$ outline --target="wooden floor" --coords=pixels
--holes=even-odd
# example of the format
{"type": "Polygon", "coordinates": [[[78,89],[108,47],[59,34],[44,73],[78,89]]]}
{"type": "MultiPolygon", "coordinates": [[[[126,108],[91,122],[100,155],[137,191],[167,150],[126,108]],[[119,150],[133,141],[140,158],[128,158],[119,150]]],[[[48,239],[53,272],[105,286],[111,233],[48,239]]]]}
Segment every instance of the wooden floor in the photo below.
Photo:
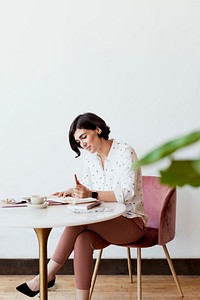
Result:
{"type": "MultiPolygon", "coordinates": [[[[137,299],[136,286],[136,282],[130,284],[128,276],[108,276],[98,275],[96,284],[92,299],[93,300],[109,300],[113,299],[122,300],[126,300],[137,299]]],[[[173,280],[172,276],[143,276],[143,300],[180,300],[179,292],[173,280]]],[[[50,300],[70,300],[75,299],[74,277],[67,275],[59,275],[56,279],[56,284],[53,288],[49,289],[48,298],[50,300]]],[[[33,276],[4,276],[0,275],[0,300],[17,300],[30,299],[15,290],[15,287],[33,276]]],[[[200,276],[179,276],[179,280],[184,294],[184,300],[200,300],[200,276]]],[[[38,299],[37,295],[34,299],[38,299]]]]}

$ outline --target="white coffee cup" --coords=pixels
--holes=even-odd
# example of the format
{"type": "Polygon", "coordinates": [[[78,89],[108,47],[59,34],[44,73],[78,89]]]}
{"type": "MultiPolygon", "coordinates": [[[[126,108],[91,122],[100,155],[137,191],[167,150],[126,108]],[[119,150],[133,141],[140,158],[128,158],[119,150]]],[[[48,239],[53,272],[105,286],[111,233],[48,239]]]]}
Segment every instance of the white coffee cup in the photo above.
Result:
{"type": "Polygon", "coordinates": [[[40,205],[45,203],[43,202],[45,202],[47,198],[43,196],[38,195],[34,195],[30,197],[31,199],[31,204],[36,205],[40,205]]]}

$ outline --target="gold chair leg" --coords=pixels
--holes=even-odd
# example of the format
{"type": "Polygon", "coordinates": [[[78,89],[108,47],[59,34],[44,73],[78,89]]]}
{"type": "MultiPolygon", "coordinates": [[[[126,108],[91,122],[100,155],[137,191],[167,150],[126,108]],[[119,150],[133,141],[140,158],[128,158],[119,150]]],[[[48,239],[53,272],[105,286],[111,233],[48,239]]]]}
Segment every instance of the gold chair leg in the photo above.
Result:
{"type": "Polygon", "coordinates": [[[175,282],[179,291],[181,297],[183,298],[184,296],[179,282],[176,272],[174,268],[173,263],[171,259],[166,245],[164,245],[162,246],[166,256],[169,266],[175,282]]]}
{"type": "Polygon", "coordinates": [[[131,254],[130,247],[127,247],[127,255],[128,269],[130,281],[132,284],[133,282],[132,267],[131,264],[131,254]]]}
{"type": "Polygon", "coordinates": [[[138,300],[142,300],[142,282],[141,267],[141,248],[137,248],[137,298],[138,300]]]}
{"type": "Polygon", "coordinates": [[[103,249],[100,249],[98,256],[96,260],[96,261],[93,274],[92,279],[90,291],[89,300],[93,297],[92,296],[96,280],[98,269],[100,262],[103,251],[103,249]]]}

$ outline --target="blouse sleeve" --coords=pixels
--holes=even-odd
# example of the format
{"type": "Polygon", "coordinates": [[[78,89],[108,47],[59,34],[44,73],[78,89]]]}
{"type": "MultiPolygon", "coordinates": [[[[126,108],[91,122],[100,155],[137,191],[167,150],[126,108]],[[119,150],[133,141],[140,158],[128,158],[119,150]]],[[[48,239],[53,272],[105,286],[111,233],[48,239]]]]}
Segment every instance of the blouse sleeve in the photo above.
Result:
{"type": "Polygon", "coordinates": [[[132,148],[127,148],[124,152],[122,158],[121,168],[120,181],[120,188],[118,188],[114,189],[114,191],[116,198],[118,202],[122,202],[126,204],[129,204],[134,202],[134,195],[136,198],[136,194],[138,189],[138,179],[140,172],[140,170],[134,170],[133,165],[133,163],[137,160],[137,156],[135,152],[132,148]]]}

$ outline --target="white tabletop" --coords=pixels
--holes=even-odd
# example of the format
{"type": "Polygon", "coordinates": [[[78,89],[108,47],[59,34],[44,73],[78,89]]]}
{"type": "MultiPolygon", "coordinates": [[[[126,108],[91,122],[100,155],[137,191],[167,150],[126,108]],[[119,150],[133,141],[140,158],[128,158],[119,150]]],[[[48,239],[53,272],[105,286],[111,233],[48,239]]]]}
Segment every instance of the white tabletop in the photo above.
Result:
{"type": "Polygon", "coordinates": [[[100,222],[115,218],[123,214],[125,210],[125,205],[121,203],[104,203],[105,207],[108,208],[101,212],[93,212],[77,213],[73,213],[66,205],[62,205],[50,206],[46,208],[40,209],[34,209],[26,207],[8,208],[0,208],[0,227],[28,228],[49,228],[58,227],[82,225],[87,224],[100,222]]]}

